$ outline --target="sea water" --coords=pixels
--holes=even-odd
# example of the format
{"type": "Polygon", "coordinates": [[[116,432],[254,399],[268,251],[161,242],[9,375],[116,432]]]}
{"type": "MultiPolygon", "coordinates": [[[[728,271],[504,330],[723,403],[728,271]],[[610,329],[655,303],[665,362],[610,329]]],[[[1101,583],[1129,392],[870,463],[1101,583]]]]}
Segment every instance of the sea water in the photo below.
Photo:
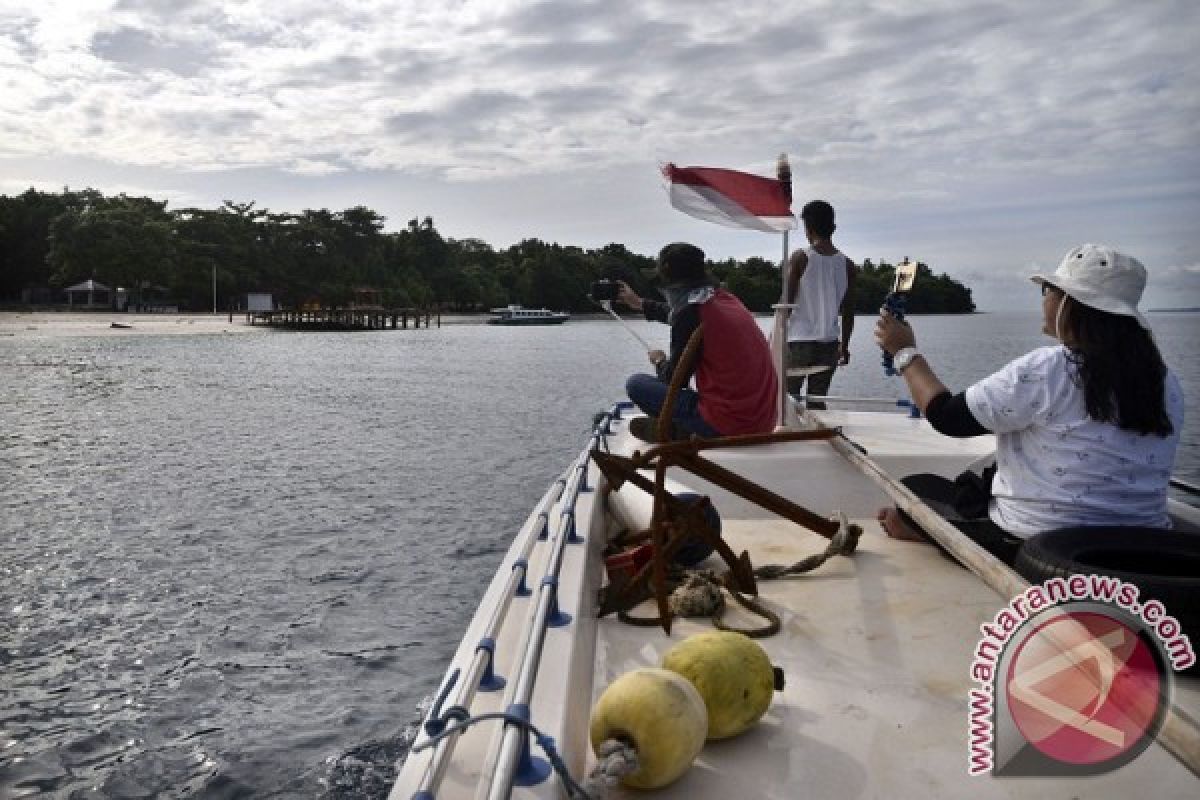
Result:
{"type": "MultiPolygon", "coordinates": [[[[342,334],[265,332],[245,335],[0,338],[0,795],[384,798],[418,701],[435,688],[483,589],[532,505],[584,445],[593,414],[621,398],[626,375],[649,367],[639,343],[611,319],[576,319],[560,327],[501,327],[467,323],[431,329],[342,334]]],[[[1046,340],[1034,314],[914,317],[919,343],[945,384],[959,389],[1046,340]]],[[[1200,395],[1200,314],[1152,314],[1159,343],[1193,403],[1200,395]]],[[[868,317],[858,318],[850,366],[837,370],[832,393],[900,397],[903,383],[883,376],[868,317]]],[[[1200,413],[1190,412],[1176,474],[1200,481],[1200,413]]],[[[667,350],[667,326],[631,322],[643,337],[667,350]]]]}

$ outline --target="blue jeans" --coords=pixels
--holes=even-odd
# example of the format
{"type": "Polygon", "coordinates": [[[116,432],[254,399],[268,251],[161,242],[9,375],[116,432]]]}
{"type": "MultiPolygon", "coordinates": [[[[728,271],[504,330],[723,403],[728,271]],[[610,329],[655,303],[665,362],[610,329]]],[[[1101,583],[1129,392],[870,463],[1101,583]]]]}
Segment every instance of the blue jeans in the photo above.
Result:
{"type": "MultiPolygon", "coordinates": [[[[669,387],[667,383],[652,375],[640,373],[629,376],[626,385],[626,391],[631,401],[644,413],[653,417],[659,416],[664,404],[669,387]]],[[[680,390],[671,419],[676,430],[685,434],[693,434],[708,438],[721,436],[700,414],[698,408],[699,394],[692,389],[684,387],[680,390]]]]}

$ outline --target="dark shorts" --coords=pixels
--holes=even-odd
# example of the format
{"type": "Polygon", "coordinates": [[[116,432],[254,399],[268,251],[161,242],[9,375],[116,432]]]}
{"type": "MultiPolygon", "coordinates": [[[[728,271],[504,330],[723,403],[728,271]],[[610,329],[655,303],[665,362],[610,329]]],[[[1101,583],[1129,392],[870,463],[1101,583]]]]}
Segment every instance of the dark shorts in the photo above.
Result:
{"type": "MultiPolygon", "coordinates": [[[[1006,531],[991,520],[986,511],[990,494],[990,484],[994,469],[981,478],[970,471],[953,480],[932,474],[917,474],[903,478],[901,482],[936,512],[968,537],[1010,567],[1014,562],[1018,551],[1024,540],[1006,531]]],[[[927,534],[904,511],[899,511],[901,517],[914,529],[949,556],[945,549],[927,534]]]]}
{"type": "MultiPolygon", "coordinates": [[[[839,353],[839,343],[835,341],[793,341],[787,343],[787,368],[822,366],[830,368],[807,376],[787,377],[787,392],[795,398],[814,395],[819,396],[828,394],[834,372],[838,363],[839,353]]],[[[807,401],[806,406],[820,411],[826,407],[822,401],[807,401]]]]}

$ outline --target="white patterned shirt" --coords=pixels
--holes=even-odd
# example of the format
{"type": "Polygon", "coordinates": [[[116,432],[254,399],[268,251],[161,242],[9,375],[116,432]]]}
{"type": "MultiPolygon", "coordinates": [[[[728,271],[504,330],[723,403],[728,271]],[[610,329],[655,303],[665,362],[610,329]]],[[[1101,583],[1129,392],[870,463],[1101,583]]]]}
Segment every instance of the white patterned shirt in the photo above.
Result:
{"type": "Polygon", "coordinates": [[[1087,415],[1083,390],[1074,382],[1075,368],[1064,345],[1038,348],[965,390],[966,403],[980,424],[997,435],[997,471],[993,483],[989,517],[1000,527],[1021,538],[1056,528],[1108,525],[1169,527],[1166,493],[1183,422],[1184,397],[1177,377],[1169,370],[1164,384],[1166,409],[1174,430],[1169,436],[1143,435],[1092,419],[1087,415]]]}

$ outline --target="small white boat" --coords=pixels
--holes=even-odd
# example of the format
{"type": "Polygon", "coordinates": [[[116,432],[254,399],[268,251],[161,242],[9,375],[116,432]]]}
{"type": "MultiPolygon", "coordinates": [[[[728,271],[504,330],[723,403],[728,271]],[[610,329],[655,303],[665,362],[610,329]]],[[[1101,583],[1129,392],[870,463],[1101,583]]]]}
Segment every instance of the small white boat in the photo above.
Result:
{"type": "MultiPolygon", "coordinates": [[[[1195,798],[1198,790],[1200,687],[1195,677],[1175,675],[1172,702],[1157,741],[1128,764],[1106,774],[1089,777],[973,777],[968,774],[971,665],[985,624],[1028,584],[996,560],[966,570],[933,547],[893,540],[882,533],[874,512],[903,498],[891,488],[896,477],[922,471],[953,476],[993,450],[991,437],[960,440],[940,436],[924,421],[895,413],[830,411],[806,414],[805,422],[838,428],[838,437],[704,450],[704,459],[783,498],[825,515],[839,511],[864,531],[854,554],[836,556],[809,574],[758,582],[759,602],[779,617],[779,633],[757,640],[788,678],[761,722],[739,737],[706,743],[695,763],[678,781],[651,793],[611,787],[605,797],[720,798],[1069,798],[1195,798]]],[[[478,606],[390,796],[394,800],[569,797],[568,785],[519,718],[552,739],[563,770],[580,783],[596,762],[589,740],[589,710],[615,678],[637,667],[656,666],[663,653],[688,635],[712,629],[712,620],[675,618],[668,635],[662,628],[629,625],[614,615],[599,616],[599,592],[607,583],[603,549],[619,530],[648,525],[648,496],[628,481],[616,491],[596,467],[594,453],[628,456],[651,447],[628,434],[628,407],[619,405],[603,417],[576,461],[549,488],[516,536],[478,606]]],[[[722,536],[736,554],[747,551],[754,565],[791,564],[826,549],[829,540],[689,472],[674,468],[667,477],[669,490],[687,489],[709,497],[720,516],[722,536]]],[[[1180,529],[1200,531],[1200,511],[1172,500],[1171,513],[1180,529]]],[[[734,606],[725,621],[742,628],[762,621],[734,606]]],[[[640,617],[655,615],[652,600],[634,610],[640,617]]]]}
{"type": "Polygon", "coordinates": [[[491,309],[491,314],[496,315],[487,322],[493,325],[553,325],[565,323],[570,317],[569,313],[553,311],[546,309],[527,309],[519,305],[510,305],[506,307],[491,309]]]}

